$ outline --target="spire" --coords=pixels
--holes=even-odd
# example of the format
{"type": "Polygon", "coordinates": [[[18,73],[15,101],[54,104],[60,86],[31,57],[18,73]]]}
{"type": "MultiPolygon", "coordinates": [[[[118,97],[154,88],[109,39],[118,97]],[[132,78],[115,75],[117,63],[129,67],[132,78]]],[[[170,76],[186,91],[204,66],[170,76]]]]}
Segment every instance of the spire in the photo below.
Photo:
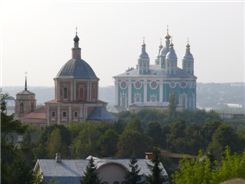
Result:
{"type": "Polygon", "coordinates": [[[81,59],[81,48],[79,48],[79,37],[77,35],[77,26],[76,28],[76,34],[74,40],[73,38],[74,42],[74,48],[72,48],[72,59],[81,59]]]}
{"type": "Polygon", "coordinates": [[[27,72],[25,72],[25,91],[27,91],[27,72]]]}
{"type": "Polygon", "coordinates": [[[143,37],[143,41],[142,48],[145,48],[146,46],[145,41],[145,37],[143,37]]]}
{"type": "MultiPolygon", "coordinates": [[[[74,39],[73,39],[75,43],[78,43],[79,41],[79,37],[77,35],[77,26],[76,28],[76,35],[74,39]]],[[[78,46],[78,45],[77,44],[77,46],[78,46]]]]}
{"type": "Polygon", "coordinates": [[[160,51],[163,47],[162,43],[162,39],[160,39],[160,44],[159,49],[160,51]]]}
{"type": "Polygon", "coordinates": [[[168,32],[168,24],[167,26],[167,35],[165,37],[166,40],[169,40],[171,37],[168,32]]]}
{"type": "Polygon", "coordinates": [[[186,48],[189,49],[190,49],[189,40],[189,38],[187,38],[187,43],[186,48]]]}
{"type": "Polygon", "coordinates": [[[172,36],[171,42],[169,46],[171,48],[173,48],[174,44],[172,42],[173,38],[172,36]]]}

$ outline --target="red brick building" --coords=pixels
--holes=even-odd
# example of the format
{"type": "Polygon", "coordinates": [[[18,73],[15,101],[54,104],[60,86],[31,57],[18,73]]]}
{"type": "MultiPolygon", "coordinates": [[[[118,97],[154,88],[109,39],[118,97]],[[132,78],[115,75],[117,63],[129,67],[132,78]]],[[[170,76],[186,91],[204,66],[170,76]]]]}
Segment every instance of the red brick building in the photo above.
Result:
{"type": "Polygon", "coordinates": [[[96,75],[93,70],[88,63],[81,58],[81,48],[79,48],[79,39],[77,34],[74,39],[74,46],[72,49],[72,58],[64,64],[54,79],[55,89],[55,99],[45,102],[44,106],[38,109],[35,109],[36,103],[35,94],[27,90],[27,85],[25,85],[25,90],[17,94],[16,103],[16,111],[15,113],[16,117],[22,119],[23,122],[34,125],[38,129],[53,124],[61,124],[66,125],[67,123],[76,122],[86,121],[95,122],[112,122],[117,121],[118,118],[105,110],[107,103],[99,100],[98,95],[99,79],[96,75]]]}

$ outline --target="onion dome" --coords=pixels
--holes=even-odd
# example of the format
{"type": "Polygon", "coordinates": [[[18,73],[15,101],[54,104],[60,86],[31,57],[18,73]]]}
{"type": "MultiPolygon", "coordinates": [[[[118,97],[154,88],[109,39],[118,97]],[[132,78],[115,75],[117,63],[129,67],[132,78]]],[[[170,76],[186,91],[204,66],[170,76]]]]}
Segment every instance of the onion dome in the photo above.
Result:
{"type": "Polygon", "coordinates": [[[139,56],[139,59],[149,59],[149,57],[147,53],[145,47],[146,49],[146,45],[144,41],[143,39],[142,50],[139,56]]]}
{"type": "Polygon", "coordinates": [[[166,41],[166,45],[162,48],[160,52],[160,56],[166,56],[169,51],[169,45],[171,36],[169,35],[168,30],[167,28],[167,35],[165,37],[166,41]]]}
{"type": "Polygon", "coordinates": [[[157,53],[156,58],[158,58],[160,56],[162,48],[163,48],[162,41],[160,38],[160,42],[158,54],[157,53]]]}
{"type": "Polygon", "coordinates": [[[192,54],[190,52],[190,47],[189,42],[188,40],[186,47],[186,52],[184,56],[183,55],[183,59],[193,60],[194,59],[192,54]]]}
{"type": "Polygon", "coordinates": [[[77,42],[75,43],[79,42],[79,37],[76,35],[73,40],[75,41],[73,42],[77,42]]]}
{"type": "Polygon", "coordinates": [[[169,49],[169,51],[166,56],[166,59],[177,59],[177,55],[176,54],[173,46],[175,45],[171,42],[169,49]]]}

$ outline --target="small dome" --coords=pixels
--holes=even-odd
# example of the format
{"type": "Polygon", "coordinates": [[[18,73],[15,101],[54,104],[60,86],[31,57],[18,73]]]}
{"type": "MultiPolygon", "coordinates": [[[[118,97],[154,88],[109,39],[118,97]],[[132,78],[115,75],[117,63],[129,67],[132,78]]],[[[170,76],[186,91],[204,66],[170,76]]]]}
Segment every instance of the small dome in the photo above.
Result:
{"type": "Polygon", "coordinates": [[[144,51],[145,52],[140,53],[139,58],[140,59],[149,59],[149,58],[148,54],[144,51]]]}
{"type": "Polygon", "coordinates": [[[76,35],[74,39],[73,38],[74,42],[79,42],[79,37],[76,35]]]}
{"type": "Polygon", "coordinates": [[[139,59],[149,59],[149,57],[145,49],[146,45],[143,40],[142,50],[140,54],[139,55],[139,59]]]}
{"type": "Polygon", "coordinates": [[[173,47],[173,45],[171,42],[170,46],[169,51],[166,56],[166,59],[177,59],[177,56],[173,47]]]}
{"type": "Polygon", "coordinates": [[[190,47],[189,43],[187,43],[186,48],[186,52],[184,56],[183,55],[183,59],[187,59],[192,60],[194,59],[192,54],[190,52],[190,47]]]}
{"type": "Polygon", "coordinates": [[[191,60],[189,59],[193,60],[194,59],[192,53],[191,55],[190,51],[188,52],[187,50],[185,54],[183,57],[183,59],[187,59],[191,60]]]}
{"type": "Polygon", "coordinates": [[[160,52],[160,56],[166,56],[169,51],[169,48],[165,46],[165,47],[162,48],[160,52]]]}
{"type": "Polygon", "coordinates": [[[88,63],[81,59],[77,58],[78,59],[71,59],[64,64],[58,73],[56,77],[57,78],[67,78],[84,79],[98,79],[93,70],[88,63]]]}

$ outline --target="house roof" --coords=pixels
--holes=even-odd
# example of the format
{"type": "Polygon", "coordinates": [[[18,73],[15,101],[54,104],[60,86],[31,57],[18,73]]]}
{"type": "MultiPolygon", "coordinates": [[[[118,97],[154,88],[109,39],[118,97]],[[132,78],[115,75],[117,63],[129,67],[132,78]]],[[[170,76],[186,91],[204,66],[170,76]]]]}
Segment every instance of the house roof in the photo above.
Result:
{"type": "MultiPolygon", "coordinates": [[[[43,173],[43,177],[45,181],[50,181],[53,177],[55,181],[58,181],[62,183],[67,183],[80,184],[80,180],[86,170],[86,167],[89,161],[88,159],[62,159],[61,162],[56,162],[56,160],[54,159],[38,159],[35,166],[34,171],[34,172],[38,172],[39,168],[41,173],[43,173]]],[[[98,169],[105,165],[110,164],[116,164],[120,165],[125,168],[130,169],[129,165],[130,159],[100,159],[93,157],[94,158],[94,162],[96,165],[98,169]]],[[[152,172],[148,169],[147,164],[153,164],[147,159],[138,159],[137,163],[140,169],[139,175],[148,175],[152,172]]],[[[160,164],[160,168],[164,169],[163,170],[163,176],[168,176],[167,173],[162,164],[160,164]]]]}
{"type": "Polygon", "coordinates": [[[127,111],[127,108],[126,107],[115,105],[117,106],[113,106],[109,108],[108,107],[108,111],[112,113],[118,113],[123,111],[127,111]]]}
{"type": "Polygon", "coordinates": [[[87,119],[87,120],[102,121],[117,121],[118,119],[118,117],[110,113],[105,109],[101,107],[95,107],[91,114],[90,115],[87,119]]]}
{"type": "Polygon", "coordinates": [[[127,70],[127,71],[123,73],[116,76],[114,76],[114,78],[125,77],[125,78],[140,77],[138,76],[144,77],[144,76],[148,78],[164,77],[167,78],[179,78],[177,77],[184,78],[191,78],[196,79],[196,76],[190,74],[180,68],[177,68],[177,74],[167,74],[167,73],[166,69],[162,68],[158,65],[151,65],[150,64],[149,73],[145,74],[140,74],[138,73],[138,69],[127,70]]]}
{"type": "Polygon", "coordinates": [[[23,117],[25,120],[25,118],[28,119],[26,118],[31,119],[46,119],[46,108],[47,107],[43,106],[39,108],[23,117]]]}

